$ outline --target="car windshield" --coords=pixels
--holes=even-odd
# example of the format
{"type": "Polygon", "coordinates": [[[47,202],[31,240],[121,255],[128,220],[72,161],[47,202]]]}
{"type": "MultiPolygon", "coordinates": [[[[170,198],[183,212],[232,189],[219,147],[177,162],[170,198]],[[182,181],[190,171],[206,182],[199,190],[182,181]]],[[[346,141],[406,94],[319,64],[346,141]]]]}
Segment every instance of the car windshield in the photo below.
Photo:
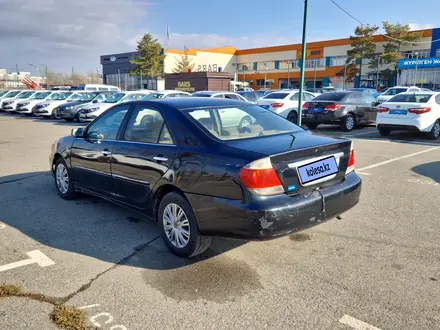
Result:
{"type": "Polygon", "coordinates": [[[143,97],[142,98],[143,100],[158,99],[165,97],[163,93],[152,93],[147,95],[146,95],[143,97]]]}
{"type": "Polygon", "coordinates": [[[283,93],[273,92],[275,93],[271,93],[263,97],[263,99],[282,99],[286,98],[289,94],[290,93],[283,93]]]}
{"type": "Polygon", "coordinates": [[[67,98],[71,101],[75,101],[79,100],[82,96],[81,94],[74,94],[68,97],[70,98],[67,98]]]}
{"type": "Polygon", "coordinates": [[[36,92],[32,92],[32,91],[30,92],[26,92],[20,95],[18,98],[23,99],[29,98],[31,96],[36,92]]]}
{"type": "Polygon", "coordinates": [[[320,95],[313,99],[313,101],[340,101],[344,99],[349,93],[338,92],[334,92],[332,93],[325,93],[320,95]]]}
{"type": "Polygon", "coordinates": [[[381,95],[396,95],[407,91],[407,89],[405,88],[391,88],[389,89],[384,93],[381,95]]]}
{"type": "Polygon", "coordinates": [[[68,98],[72,93],[73,92],[69,92],[65,93],[58,93],[51,99],[54,100],[64,100],[68,98]]]}
{"type": "Polygon", "coordinates": [[[432,94],[400,94],[395,96],[391,98],[388,102],[403,103],[427,103],[432,96],[432,94]]]}
{"type": "Polygon", "coordinates": [[[91,101],[100,94],[94,93],[88,93],[84,95],[80,98],[80,101],[85,102],[91,101]]]}
{"type": "Polygon", "coordinates": [[[186,113],[196,121],[201,127],[220,140],[233,140],[248,139],[274,135],[292,132],[302,131],[302,129],[296,125],[273,113],[258,106],[239,106],[241,107],[221,108],[211,108],[199,110],[187,110],[186,113]]]}
{"type": "Polygon", "coordinates": [[[20,91],[16,91],[14,92],[10,92],[6,95],[4,96],[9,97],[13,98],[11,97],[15,97],[20,93],[21,93],[20,91]]]}
{"type": "Polygon", "coordinates": [[[194,93],[190,96],[195,97],[211,97],[212,95],[213,94],[199,93],[194,93]]]}
{"type": "Polygon", "coordinates": [[[125,93],[115,93],[107,98],[104,102],[107,103],[116,103],[120,101],[125,95],[125,93]]]}
{"type": "Polygon", "coordinates": [[[52,93],[50,92],[39,92],[37,93],[30,98],[32,99],[43,99],[50,95],[52,93]]]}

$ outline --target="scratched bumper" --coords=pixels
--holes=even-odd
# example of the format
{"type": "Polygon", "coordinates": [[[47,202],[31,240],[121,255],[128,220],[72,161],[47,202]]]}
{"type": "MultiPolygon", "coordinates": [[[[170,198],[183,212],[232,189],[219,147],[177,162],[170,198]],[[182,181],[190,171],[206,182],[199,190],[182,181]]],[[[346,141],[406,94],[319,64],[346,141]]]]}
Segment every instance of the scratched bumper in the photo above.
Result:
{"type": "Polygon", "coordinates": [[[241,201],[187,194],[189,200],[197,217],[200,232],[205,235],[247,239],[252,240],[263,240],[277,237],[308,228],[334,218],[355,206],[359,201],[361,190],[361,178],[354,171],[346,176],[344,180],[330,187],[304,194],[293,196],[283,195],[263,198],[255,196],[250,203],[245,204],[241,201]]]}

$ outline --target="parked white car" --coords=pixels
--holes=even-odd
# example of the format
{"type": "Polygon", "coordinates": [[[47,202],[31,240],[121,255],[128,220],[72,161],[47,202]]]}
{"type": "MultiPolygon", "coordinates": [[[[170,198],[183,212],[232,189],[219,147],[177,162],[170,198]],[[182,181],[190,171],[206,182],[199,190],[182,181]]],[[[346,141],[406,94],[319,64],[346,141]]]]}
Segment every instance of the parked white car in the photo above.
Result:
{"type": "Polygon", "coordinates": [[[146,95],[152,93],[148,91],[135,91],[133,92],[119,92],[114,94],[107,98],[104,102],[100,103],[96,103],[88,104],[78,110],[79,115],[79,122],[89,121],[93,120],[111,107],[117,104],[124,102],[139,100],[146,95]]]}
{"type": "Polygon", "coordinates": [[[2,102],[2,110],[10,112],[14,112],[16,109],[18,103],[28,99],[37,92],[35,91],[24,91],[26,92],[22,92],[12,99],[7,99],[2,102]]]}
{"type": "Polygon", "coordinates": [[[20,90],[13,90],[15,91],[11,91],[4,96],[0,101],[0,110],[4,110],[3,107],[8,104],[10,103],[18,97],[28,91],[20,90]]]}
{"type": "Polygon", "coordinates": [[[9,91],[3,91],[1,95],[0,96],[0,100],[2,100],[6,99],[13,98],[17,95],[23,91],[21,90],[11,90],[9,91]]]}
{"type": "Polygon", "coordinates": [[[34,113],[37,116],[48,118],[51,117],[55,117],[57,107],[62,104],[76,101],[82,98],[87,92],[76,91],[74,92],[68,92],[62,91],[64,92],[56,92],[50,100],[46,100],[37,104],[34,113]]]}
{"type": "Polygon", "coordinates": [[[40,91],[42,92],[37,92],[30,97],[29,99],[22,101],[18,102],[16,106],[16,112],[21,113],[27,115],[31,115],[36,109],[37,104],[41,103],[43,101],[49,100],[56,95],[60,93],[59,92],[53,91],[40,91]]]}
{"type": "Polygon", "coordinates": [[[426,133],[430,139],[438,139],[440,135],[440,93],[426,92],[404,92],[395,96],[377,108],[376,126],[381,136],[388,136],[393,130],[399,130],[416,131],[426,133]]]}
{"type": "Polygon", "coordinates": [[[390,88],[386,91],[377,97],[377,104],[380,104],[389,100],[395,96],[395,95],[406,92],[417,92],[421,91],[421,89],[415,86],[408,87],[402,86],[397,86],[390,88]]]}
{"type": "Polygon", "coordinates": [[[217,98],[221,98],[232,99],[241,101],[248,102],[244,97],[234,92],[218,91],[199,91],[201,92],[196,92],[191,95],[193,97],[204,97],[217,98]]]}
{"type": "MultiPolygon", "coordinates": [[[[262,107],[271,111],[285,118],[294,123],[297,123],[298,117],[298,106],[299,90],[286,90],[284,91],[279,91],[271,93],[257,100],[257,104],[262,107]]],[[[301,106],[305,104],[305,102],[313,100],[315,97],[315,95],[309,92],[303,91],[302,105],[301,106]]]]}
{"type": "Polygon", "coordinates": [[[165,90],[161,91],[153,92],[149,94],[142,97],[143,100],[162,99],[174,98],[183,97],[190,97],[191,95],[190,93],[182,91],[172,90],[165,90]]]}

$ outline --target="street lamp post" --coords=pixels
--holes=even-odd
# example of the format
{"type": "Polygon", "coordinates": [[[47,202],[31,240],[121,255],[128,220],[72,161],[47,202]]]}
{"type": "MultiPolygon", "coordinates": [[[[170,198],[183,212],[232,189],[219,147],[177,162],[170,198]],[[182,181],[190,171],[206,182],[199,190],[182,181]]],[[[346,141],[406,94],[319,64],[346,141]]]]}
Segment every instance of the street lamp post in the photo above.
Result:
{"type": "Polygon", "coordinates": [[[292,61],[289,60],[288,63],[288,79],[287,88],[290,89],[290,68],[292,64],[292,61]]]}
{"type": "Polygon", "coordinates": [[[307,20],[308,4],[308,0],[304,0],[304,16],[303,20],[302,43],[302,56],[301,58],[300,77],[299,95],[298,100],[298,125],[301,126],[302,116],[302,97],[304,81],[305,66],[306,54],[306,46],[307,48],[306,42],[307,20]]]}
{"type": "Polygon", "coordinates": [[[265,71],[264,85],[264,89],[266,90],[266,86],[267,74],[267,63],[264,63],[265,71]]]}
{"type": "Polygon", "coordinates": [[[416,61],[415,74],[414,85],[417,86],[418,70],[418,65],[419,53],[417,52],[415,53],[416,57],[416,61]]]}
{"type": "Polygon", "coordinates": [[[347,78],[346,74],[347,75],[346,69],[347,71],[347,60],[344,64],[344,68],[343,83],[343,90],[345,90],[345,86],[347,78]]]}
{"type": "Polygon", "coordinates": [[[316,89],[316,78],[317,68],[317,64],[315,60],[314,62],[314,75],[313,88],[316,89]]]}
{"type": "Polygon", "coordinates": [[[380,57],[378,56],[376,56],[377,63],[376,78],[376,88],[380,87],[379,86],[379,61],[380,57]]]}

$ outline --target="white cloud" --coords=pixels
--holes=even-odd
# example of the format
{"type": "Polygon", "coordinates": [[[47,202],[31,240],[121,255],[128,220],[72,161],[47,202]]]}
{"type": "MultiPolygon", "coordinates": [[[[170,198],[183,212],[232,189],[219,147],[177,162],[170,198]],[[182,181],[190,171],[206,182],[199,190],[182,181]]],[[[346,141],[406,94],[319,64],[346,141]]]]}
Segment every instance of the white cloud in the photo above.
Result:
{"type": "Polygon", "coordinates": [[[412,31],[428,29],[431,29],[435,27],[435,25],[433,24],[425,24],[411,23],[409,24],[411,31],[412,31]]]}

